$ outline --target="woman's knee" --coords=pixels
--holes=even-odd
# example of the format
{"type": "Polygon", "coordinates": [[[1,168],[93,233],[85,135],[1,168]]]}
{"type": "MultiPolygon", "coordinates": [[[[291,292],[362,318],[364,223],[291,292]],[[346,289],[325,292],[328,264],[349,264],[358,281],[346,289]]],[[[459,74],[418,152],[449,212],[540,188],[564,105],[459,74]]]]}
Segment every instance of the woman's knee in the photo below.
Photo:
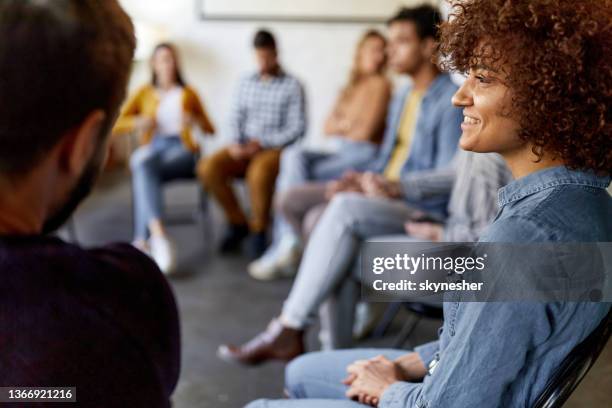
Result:
{"type": "Polygon", "coordinates": [[[366,198],[363,194],[355,192],[340,192],[333,196],[328,205],[326,212],[333,213],[335,218],[347,216],[351,216],[353,214],[355,207],[359,205],[366,198]]]}
{"type": "Polygon", "coordinates": [[[285,387],[286,391],[291,398],[307,398],[304,383],[310,378],[316,377],[318,373],[320,373],[325,362],[321,352],[312,352],[303,355],[295,359],[288,364],[285,370],[285,387]]]}
{"type": "Polygon", "coordinates": [[[144,145],[139,147],[134,151],[130,157],[130,167],[132,171],[136,171],[143,168],[150,166],[153,162],[155,155],[153,149],[148,145],[144,145]]]}

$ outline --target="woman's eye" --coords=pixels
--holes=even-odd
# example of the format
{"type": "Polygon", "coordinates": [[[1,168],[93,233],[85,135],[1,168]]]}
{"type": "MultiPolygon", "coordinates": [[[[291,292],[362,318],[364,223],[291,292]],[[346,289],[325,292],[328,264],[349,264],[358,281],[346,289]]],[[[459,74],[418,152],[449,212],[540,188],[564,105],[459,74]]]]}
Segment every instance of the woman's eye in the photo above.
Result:
{"type": "Polygon", "coordinates": [[[491,78],[487,77],[483,75],[475,75],[476,80],[480,83],[485,84],[489,84],[492,82],[491,78]]]}

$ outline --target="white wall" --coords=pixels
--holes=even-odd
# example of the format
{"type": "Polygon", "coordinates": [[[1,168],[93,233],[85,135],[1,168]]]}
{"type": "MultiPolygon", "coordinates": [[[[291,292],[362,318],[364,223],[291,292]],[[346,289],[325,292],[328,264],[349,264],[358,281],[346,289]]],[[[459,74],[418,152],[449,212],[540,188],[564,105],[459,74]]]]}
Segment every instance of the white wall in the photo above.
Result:
{"type": "MultiPolygon", "coordinates": [[[[367,24],[292,23],[270,22],[264,24],[248,22],[225,22],[201,20],[197,17],[195,0],[120,0],[126,10],[136,22],[155,27],[163,31],[162,38],[176,43],[181,53],[184,73],[187,79],[199,92],[221,135],[227,136],[226,127],[231,97],[237,81],[242,74],[255,68],[250,45],[253,32],[262,25],[272,30],[277,35],[283,67],[302,81],[306,89],[308,101],[309,128],[308,132],[309,142],[317,142],[322,128],[322,123],[346,77],[352,61],[354,47],[362,32],[372,26],[367,24]]],[[[130,88],[132,89],[149,79],[148,61],[135,62],[130,88]]]]}

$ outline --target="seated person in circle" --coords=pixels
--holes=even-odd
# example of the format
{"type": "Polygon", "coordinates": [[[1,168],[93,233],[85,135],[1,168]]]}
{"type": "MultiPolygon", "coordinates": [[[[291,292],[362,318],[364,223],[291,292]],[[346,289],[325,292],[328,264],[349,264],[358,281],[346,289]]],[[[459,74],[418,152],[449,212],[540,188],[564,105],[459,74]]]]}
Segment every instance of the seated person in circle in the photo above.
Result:
{"type": "Polygon", "coordinates": [[[185,83],[180,67],[176,48],[168,43],[161,43],[155,47],[151,60],[152,78],[150,83],[139,88],[125,104],[113,132],[119,134],[137,131],[143,144],[131,155],[130,164],[132,174],[135,228],[133,242],[136,247],[151,255],[164,273],[169,274],[175,271],[176,265],[175,249],[162,222],[163,204],[163,183],[177,179],[195,179],[196,154],[198,150],[198,142],[193,138],[192,125],[198,125],[206,136],[214,133],[214,128],[196,91],[185,83]]]}
{"type": "MultiPolygon", "coordinates": [[[[295,144],[285,149],[281,156],[280,172],[276,184],[275,196],[291,187],[299,185],[309,180],[326,181],[339,178],[345,171],[352,170],[358,171],[367,168],[371,161],[375,159],[384,132],[385,118],[391,93],[391,85],[385,74],[386,64],[386,38],[377,30],[369,30],[361,38],[356,48],[354,61],[348,83],[342,90],[327,119],[323,130],[325,135],[334,145],[334,151],[329,153],[312,150],[299,144],[295,144]]],[[[299,238],[277,210],[274,216],[274,232],[273,241],[262,257],[251,263],[248,268],[250,274],[254,279],[269,280],[295,273],[295,264],[299,257],[301,247],[299,238]]],[[[278,202],[274,206],[278,210],[278,202]]]]}
{"type": "Polygon", "coordinates": [[[231,144],[208,157],[200,159],[197,168],[198,177],[203,186],[217,201],[224,211],[228,224],[220,246],[220,252],[226,253],[238,250],[243,240],[250,235],[248,251],[251,258],[256,258],[265,250],[272,198],[279,169],[282,150],[302,138],[306,130],[306,102],[303,88],[299,80],[281,66],[275,37],[269,30],[261,29],[254,35],[253,46],[258,68],[256,72],[244,76],[240,81],[233,102],[230,121],[231,144]],[[240,206],[232,187],[232,180],[244,178],[249,190],[251,212],[248,217],[240,206]]]}

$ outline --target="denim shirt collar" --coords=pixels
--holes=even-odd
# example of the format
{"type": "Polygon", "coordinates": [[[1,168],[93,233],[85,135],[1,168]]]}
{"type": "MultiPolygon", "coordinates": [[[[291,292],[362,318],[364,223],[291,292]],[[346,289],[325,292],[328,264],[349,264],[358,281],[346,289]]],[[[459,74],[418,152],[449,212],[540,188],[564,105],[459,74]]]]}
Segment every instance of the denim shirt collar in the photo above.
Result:
{"type": "Polygon", "coordinates": [[[498,202],[500,208],[508,204],[546,189],[562,185],[578,185],[606,189],[610,183],[611,178],[608,176],[598,176],[591,171],[571,170],[564,166],[557,166],[538,171],[516,180],[501,188],[498,193],[498,202]]]}

